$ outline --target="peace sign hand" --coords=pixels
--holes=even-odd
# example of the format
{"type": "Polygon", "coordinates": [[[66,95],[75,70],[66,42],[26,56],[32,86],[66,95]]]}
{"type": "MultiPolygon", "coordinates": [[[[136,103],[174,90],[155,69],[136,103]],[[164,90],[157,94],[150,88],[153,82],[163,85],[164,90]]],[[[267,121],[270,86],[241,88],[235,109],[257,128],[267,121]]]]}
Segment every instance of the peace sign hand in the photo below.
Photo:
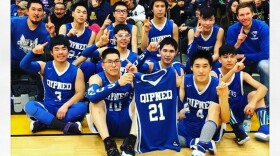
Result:
{"type": "Polygon", "coordinates": [[[244,69],[245,67],[244,63],[243,63],[246,58],[245,56],[241,61],[236,63],[233,69],[235,71],[233,72],[238,72],[244,69]]]}
{"type": "Polygon", "coordinates": [[[44,42],[46,43],[36,45],[33,49],[34,50],[32,50],[34,54],[43,54],[44,52],[44,48],[48,43],[49,42],[44,42]]]}
{"type": "Polygon", "coordinates": [[[203,28],[199,22],[200,21],[198,21],[195,33],[195,37],[199,37],[201,34],[203,30],[203,28]]]}
{"type": "Polygon", "coordinates": [[[109,42],[110,29],[108,32],[104,32],[102,36],[101,35],[100,39],[96,44],[97,47],[101,47],[108,44],[109,42]]]}
{"type": "Polygon", "coordinates": [[[149,18],[144,20],[144,24],[143,28],[145,32],[149,32],[151,28],[152,25],[150,21],[150,17],[147,17],[149,18]]]}
{"type": "Polygon", "coordinates": [[[221,80],[222,76],[220,73],[219,78],[219,84],[216,88],[217,94],[219,96],[228,96],[228,92],[229,92],[228,88],[228,84],[221,80]]]}

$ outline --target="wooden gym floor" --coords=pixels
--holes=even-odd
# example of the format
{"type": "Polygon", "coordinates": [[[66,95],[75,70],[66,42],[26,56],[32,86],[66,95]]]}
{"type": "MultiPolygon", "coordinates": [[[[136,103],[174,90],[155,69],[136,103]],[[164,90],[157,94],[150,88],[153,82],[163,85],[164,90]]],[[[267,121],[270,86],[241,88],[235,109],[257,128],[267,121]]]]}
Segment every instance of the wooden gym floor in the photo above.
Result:
{"type": "MultiPolygon", "coordinates": [[[[26,117],[26,115],[11,115],[11,155],[14,156],[106,156],[103,143],[99,136],[91,134],[87,126],[86,120],[82,123],[83,127],[83,134],[78,136],[70,135],[63,135],[62,132],[54,130],[49,130],[33,134],[29,131],[29,122],[26,117]]],[[[269,143],[259,142],[254,139],[254,132],[258,129],[258,125],[256,116],[254,116],[252,120],[253,122],[252,131],[250,134],[251,140],[244,145],[241,146],[236,144],[234,141],[235,135],[231,132],[231,128],[227,127],[227,132],[219,143],[216,144],[217,148],[217,156],[269,156],[269,143]]],[[[151,152],[143,154],[136,154],[142,156],[182,156],[191,155],[191,150],[186,148],[182,148],[180,152],[175,152],[170,150],[160,151],[151,152]]],[[[122,144],[122,139],[115,139],[117,143],[118,147],[122,144]]],[[[211,155],[207,153],[206,155],[211,155]]]]}

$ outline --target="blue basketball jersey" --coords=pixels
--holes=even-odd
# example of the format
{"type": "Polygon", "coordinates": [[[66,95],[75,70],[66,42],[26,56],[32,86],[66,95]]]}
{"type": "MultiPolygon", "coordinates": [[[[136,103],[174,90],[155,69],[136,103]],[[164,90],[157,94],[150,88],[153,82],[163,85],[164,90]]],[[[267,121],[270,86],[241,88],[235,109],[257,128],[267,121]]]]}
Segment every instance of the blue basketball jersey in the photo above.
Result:
{"type": "MultiPolygon", "coordinates": [[[[124,108],[125,108],[129,106],[133,96],[133,90],[131,85],[129,84],[126,85],[121,87],[119,87],[115,90],[107,97],[104,99],[106,104],[107,112],[108,114],[108,111],[121,111],[123,107],[124,108]]],[[[97,74],[99,75],[99,76],[102,80],[102,86],[106,86],[112,83],[107,77],[104,71],[97,74]]]]}
{"type": "Polygon", "coordinates": [[[174,68],[166,68],[168,69],[163,69],[151,74],[135,73],[134,84],[135,95],[136,109],[137,131],[136,151],[139,153],[143,153],[156,150],[162,150],[169,149],[177,151],[180,151],[180,143],[178,139],[177,124],[177,118],[176,120],[177,112],[178,95],[179,90],[176,86],[176,76],[174,68]]]}
{"type": "MultiPolygon", "coordinates": [[[[131,119],[130,104],[132,100],[133,96],[133,89],[131,85],[127,83],[127,85],[119,87],[112,92],[109,96],[104,99],[106,106],[106,121],[109,133],[111,137],[119,137],[124,138],[128,136],[130,131],[132,121],[131,119]]],[[[102,86],[107,86],[112,83],[106,76],[104,72],[105,71],[98,73],[98,74],[102,80],[102,86]]]]}
{"type": "Polygon", "coordinates": [[[189,106],[189,111],[185,114],[186,118],[185,118],[178,124],[179,128],[182,126],[189,131],[190,135],[194,137],[195,138],[200,136],[200,133],[203,126],[207,117],[209,107],[213,102],[218,103],[218,97],[216,89],[220,81],[216,78],[211,76],[209,82],[205,88],[201,91],[198,91],[194,78],[193,74],[187,74],[184,79],[185,95],[184,103],[189,106]]]}
{"type": "MultiPolygon", "coordinates": [[[[219,27],[215,25],[214,25],[210,34],[207,38],[204,38],[202,34],[198,37],[197,44],[197,50],[200,50],[208,52],[213,55],[214,51],[214,47],[217,39],[217,37],[219,30],[220,27],[219,27]]],[[[196,28],[194,28],[194,31],[196,31],[196,28]]]]}
{"type": "MultiPolygon", "coordinates": [[[[107,28],[108,31],[110,31],[109,38],[108,48],[109,47],[113,47],[117,46],[117,44],[115,40],[114,28],[115,26],[113,22],[112,24],[110,24],[107,28]]],[[[132,35],[132,30],[133,26],[132,24],[126,23],[126,24],[130,30],[131,32],[132,35]]],[[[127,47],[128,49],[132,50],[131,40],[130,38],[130,42],[127,47]]]]}
{"type": "MultiPolygon", "coordinates": [[[[165,24],[160,28],[155,25],[153,21],[154,20],[151,20],[152,26],[150,30],[148,35],[149,41],[150,42],[158,42],[161,38],[161,40],[167,37],[173,37],[173,22],[171,20],[167,19],[166,18],[165,24]]],[[[153,52],[149,54],[149,55],[146,59],[147,61],[156,62],[154,61],[159,61],[161,57],[159,53],[160,52],[153,52]]]]}
{"type": "MultiPolygon", "coordinates": [[[[229,82],[226,83],[228,83],[229,93],[229,102],[230,106],[240,102],[240,99],[243,95],[244,94],[243,89],[243,72],[241,71],[236,73],[231,77],[231,78],[229,82]]],[[[222,75],[221,69],[222,68],[218,68],[218,69],[213,70],[217,75],[218,77],[221,73],[222,75]]]]}
{"type": "MultiPolygon", "coordinates": [[[[87,46],[92,34],[92,32],[87,26],[86,28],[85,26],[84,31],[81,35],[75,35],[70,37],[66,37],[69,39],[70,45],[69,53],[68,57],[68,61],[71,63],[79,57],[82,53],[82,52],[87,46]]],[[[71,23],[67,23],[66,25],[65,23],[66,29],[66,34],[73,28],[73,24],[71,23]]]]}
{"type": "MultiPolygon", "coordinates": [[[[185,68],[185,67],[181,62],[175,61],[172,62],[172,67],[177,68],[175,69],[180,69],[181,67],[184,72],[185,68]]],[[[160,63],[160,61],[156,61],[158,62],[154,62],[153,69],[152,68],[152,73],[157,71],[163,69],[160,63]]]]}
{"type": "Polygon", "coordinates": [[[67,68],[62,72],[59,72],[54,65],[54,61],[50,61],[46,63],[44,70],[43,84],[45,90],[44,103],[51,105],[62,105],[66,102],[71,98],[72,98],[75,93],[75,86],[76,76],[79,68],[69,63],[67,68]]]}

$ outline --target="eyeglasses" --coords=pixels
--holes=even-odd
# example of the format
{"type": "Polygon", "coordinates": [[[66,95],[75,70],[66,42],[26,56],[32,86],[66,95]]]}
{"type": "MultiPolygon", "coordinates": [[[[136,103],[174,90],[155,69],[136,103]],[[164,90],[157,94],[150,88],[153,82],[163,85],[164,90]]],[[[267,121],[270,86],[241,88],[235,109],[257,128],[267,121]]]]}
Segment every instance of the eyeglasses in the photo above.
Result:
{"type": "Polygon", "coordinates": [[[118,14],[124,13],[122,14],[127,14],[127,10],[118,10],[120,9],[114,11],[118,14]]]}
{"type": "Polygon", "coordinates": [[[114,62],[115,65],[119,65],[121,61],[119,60],[113,60],[115,61],[110,60],[105,62],[104,60],[103,63],[108,63],[109,65],[113,65],[114,62]]]}
{"type": "Polygon", "coordinates": [[[124,34],[126,33],[122,34],[116,34],[115,36],[118,38],[130,38],[132,36],[129,34],[124,34]]]}

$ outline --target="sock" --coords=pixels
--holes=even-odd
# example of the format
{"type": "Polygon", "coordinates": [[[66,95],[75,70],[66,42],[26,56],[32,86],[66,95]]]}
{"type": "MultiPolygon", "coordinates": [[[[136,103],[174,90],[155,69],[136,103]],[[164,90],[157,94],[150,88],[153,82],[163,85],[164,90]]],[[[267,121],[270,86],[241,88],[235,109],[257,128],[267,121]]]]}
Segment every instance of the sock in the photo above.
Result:
{"type": "Polygon", "coordinates": [[[229,120],[230,124],[234,125],[232,124],[237,124],[239,122],[237,122],[233,113],[231,109],[230,110],[230,122],[229,120]]]}
{"type": "Polygon", "coordinates": [[[51,122],[50,127],[63,131],[63,130],[66,125],[67,124],[59,120],[58,120],[55,116],[51,122]]]}
{"type": "Polygon", "coordinates": [[[133,145],[135,145],[137,137],[135,135],[131,134],[129,134],[128,139],[129,140],[130,140],[133,145]]]}
{"type": "Polygon", "coordinates": [[[256,113],[259,120],[260,126],[267,125],[268,125],[268,119],[267,112],[266,108],[263,107],[261,108],[256,109],[256,113]]]}
{"type": "Polygon", "coordinates": [[[186,140],[183,136],[179,135],[178,134],[179,141],[181,145],[181,147],[186,147],[186,140]]]}
{"type": "Polygon", "coordinates": [[[65,132],[65,128],[67,126],[67,124],[71,124],[67,132],[68,133],[77,134],[81,134],[81,131],[79,129],[77,124],[75,123],[67,123],[66,125],[65,127],[64,126],[64,130],[65,132]]]}
{"type": "Polygon", "coordinates": [[[207,143],[211,141],[215,133],[217,128],[217,124],[213,121],[211,120],[207,120],[204,125],[201,131],[199,142],[202,142],[207,143]]]}
{"type": "Polygon", "coordinates": [[[246,134],[244,132],[243,134],[239,127],[240,126],[239,123],[233,124],[230,123],[231,126],[233,130],[236,137],[242,136],[246,134]]]}

